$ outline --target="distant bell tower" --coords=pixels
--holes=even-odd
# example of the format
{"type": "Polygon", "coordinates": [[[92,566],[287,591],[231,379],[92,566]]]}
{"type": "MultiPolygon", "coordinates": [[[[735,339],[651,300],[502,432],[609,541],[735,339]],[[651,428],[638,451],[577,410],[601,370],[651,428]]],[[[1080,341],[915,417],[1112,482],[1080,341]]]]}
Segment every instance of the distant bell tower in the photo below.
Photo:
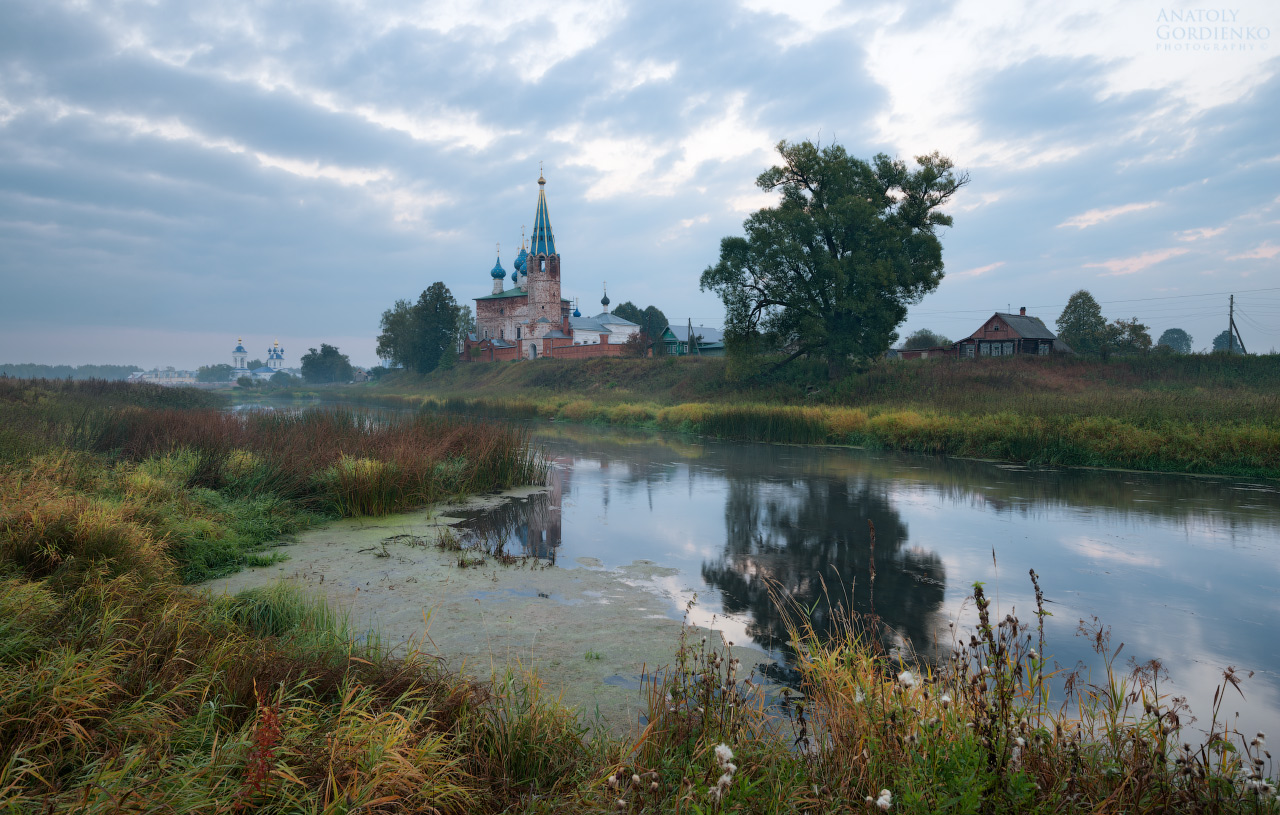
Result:
{"type": "Polygon", "coordinates": [[[233,352],[232,368],[237,372],[242,372],[246,370],[247,356],[247,352],[243,345],[242,337],[238,337],[237,344],[233,352]]]}

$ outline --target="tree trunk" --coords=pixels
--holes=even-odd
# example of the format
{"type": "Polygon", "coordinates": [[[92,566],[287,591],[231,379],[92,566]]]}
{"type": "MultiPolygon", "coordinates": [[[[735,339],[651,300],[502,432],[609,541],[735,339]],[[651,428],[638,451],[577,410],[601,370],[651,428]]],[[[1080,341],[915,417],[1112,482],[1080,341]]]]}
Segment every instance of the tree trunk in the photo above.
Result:
{"type": "Polygon", "coordinates": [[[828,375],[829,381],[833,382],[841,380],[848,374],[849,368],[849,362],[847,357],[841,354],[838,354],[828,357],[828,375]]]}

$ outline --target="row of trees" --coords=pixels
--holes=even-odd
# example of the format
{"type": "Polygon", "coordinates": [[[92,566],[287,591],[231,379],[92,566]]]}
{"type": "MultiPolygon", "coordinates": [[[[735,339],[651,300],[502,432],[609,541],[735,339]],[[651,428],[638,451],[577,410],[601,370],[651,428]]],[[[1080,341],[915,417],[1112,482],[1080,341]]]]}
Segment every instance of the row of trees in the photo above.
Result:
{"type": "Polygon", "coordinates": [[[629,355],[643,356],[651,349],[655,356],[665,355],[666,347],[662,340],[662,336],[669,323],[664,313],[654,305],[641,309],[630,301],[626,301],[615,307],[613,311],[614,315],[630,321],[640,326],[640,332],[629,339],[626,350],[629,355]]]}
{"type": "Polygon", "coordinates": [[[143,370],[136,365],[82,365],[78,366],[23,363],[0,363],[0,376],[25,379],[41,378],[46,379],[62,379],[83,380],[92,379],[115,380],[125,380],[135,371],[143,370]]]}
{"type": "Polygon", "coordinates": [[[398,300],[392,308],[384,312],[381,319],[381,332],[378,338],[377,355],[418,373],[427,373],[439,367],[453,367],[461,343],[466,335],[475,331],[475,320],[469,306],[459,306],[447,286],[438,280],[422,292],[416,302],[398,300]]]}
{"type": "Polygon", "coordinates": [[[1153,345],[1148,326],[1135,317],[1126,320],[1118,318],[1111,323],[1107,323],[1095,298],[1087,290],[1080,290],[1072,294],[1056,322],[1059,338],[1079,354],[1107,356],[1113,353],[1140,353],[1150,350],[1153,345]]]}
{"type": "MultiPolygon", "coordinates": [[[[1106,322],[1096,299],[1087,290],[1079,290],[1071,296],[1057,322],[1059,337],[1078,353],[1105,357],[1114,354],[1129,354],[1160,350],[1187,355],[1192,352],[1193,340],[1190,334],[1181,328],[1167,328],[1153,344],[1149,328],[1136,317],[1106,322]]],[[[1232,342],[1230,332],[1224,329],[1212,342],[1213,352],[1239,352],[1238,346],[1232,342]]]]}

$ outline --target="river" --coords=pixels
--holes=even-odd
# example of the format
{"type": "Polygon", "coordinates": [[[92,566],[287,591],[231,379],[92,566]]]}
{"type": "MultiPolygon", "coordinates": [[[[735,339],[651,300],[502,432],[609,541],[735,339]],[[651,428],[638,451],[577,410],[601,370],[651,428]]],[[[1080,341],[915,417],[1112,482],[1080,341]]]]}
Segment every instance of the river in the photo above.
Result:
{"type": "Polygon", "coordinates": [[[472,522],[479,534],[501,534],[539,554],[570,563],[587,556],[612,569],[642,558],[679,571],[660,580],[674,615],[697,593],[696,621],[706,623],[714,613],[741,642],[751,641],[784,660],[785,631],[767,586],[773,580],[829,629],[832,603],[871,611],[869,520],[876,530],[874,609],[890,628],[926,656],[952,641],[948,622],[972,623],[971,586],[981,580],[1001,610],[1033,623],[1034,595],[1027,570],[1036,569],[1053,616],[1046,620],[1047,651],[1063,668],[1098,665],[1090,640],[1076,635],[1080,623],[1096,617],[1111,629],[1113,649],[1124,643],[1117,665],[1160,659],[1171,677],[1170,693],[1186,697],[1202,719],[1226,667],[1253,674],[1223,708],[1241,711],[1240,725],[1275,732],[1280,719],[1280,491],[1275,484],[1216,478],[1094,470],[1032,469],[989,462],[833,448],[753,444],[557,423],[539,423],[532,434],[553,461],[550,492],[510,503],[472,522]]]}
{"type": "Polygon", "coordinates": [[[971,627],[975,616],[969,594],[979,580],[999,610],[1034,624],[1034,593],[1027,571],[1037,570],[1052,616],[1046,619],[1047,654],[1065,669],[1099,667],[1090,639],[1076,635],[1082,621],[1109,625],[1113,650],[1123,644],[1117,665],[1160,659],[1172,681],[1161,688],[1186,699],[1203,724],[1224,669],[1231,665],[1244,676],[1243,697],[1231,691],[1223,710],[1240,712],[1239,728],[1278,732],[1280,723],[1280,491],[1275,484],[1220,478],[1077,469],[1038,469],[980,461],[829,447],[786,446],[720,441],[667,433],[539,421],[529,426],[533,443],[544,449],[551,464],[549,489],[461,514],[471,537],[502,540],[509,551],[536,555],[568,568],[612,572],[649,591],[665,615],[679,618],[694,597],[693,622],[715,625],[736,643],[753,645],[776,660],[784,679],[787,660],[785,627],[769,591],[774,584],[807,610],[820,632],[833,630],[833,605],[880,615],[888,644],[929,657],[952,642],[950,623],[971,627]],[[659,566],[634,581],[627,567],[638,562],[659,566]]]}

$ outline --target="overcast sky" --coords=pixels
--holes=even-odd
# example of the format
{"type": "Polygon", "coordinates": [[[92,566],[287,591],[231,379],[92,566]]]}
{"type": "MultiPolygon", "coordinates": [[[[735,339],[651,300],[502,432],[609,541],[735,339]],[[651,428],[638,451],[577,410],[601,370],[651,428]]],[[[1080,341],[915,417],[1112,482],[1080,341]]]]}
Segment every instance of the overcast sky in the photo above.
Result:
{"type": "Polygon", "coordinates": [[[186,367],[228,361],[238,335],[255,354],[279,337],[291,366],[308,347],[327,341],[369,365],[382,310],[442,279],[462,303],[489,292],[496,242],[507,271],[535,209],[540,160],[563,269],[563,291],[595,314],[605,280],[612,300],[658,305],[670,318],[719,325],[723,309],[697,280],[747,214],[773,200],[753,186],[779,139],[837,141],[861,157],[942,151],[973,178],[952,207],[956,225],[942,232],[947,279],[912,312],[901,333],[928,326],[954,339],[971,333],[991,311],[1025,306],[1051,326],[1072,291],[1088,288],[1110,318],[1138,316],[1158,332],[1178,325],[1203,348],[1226,326],[1227,293],[1235,291],[1248,350],[1280,349],[1280,4],[1269,0],[1210,7],[1098,1],[841,3],[794,0],[427,2],[171,2],[8,0],[0,5],[0,362],[129,363],[186,367]]]}

